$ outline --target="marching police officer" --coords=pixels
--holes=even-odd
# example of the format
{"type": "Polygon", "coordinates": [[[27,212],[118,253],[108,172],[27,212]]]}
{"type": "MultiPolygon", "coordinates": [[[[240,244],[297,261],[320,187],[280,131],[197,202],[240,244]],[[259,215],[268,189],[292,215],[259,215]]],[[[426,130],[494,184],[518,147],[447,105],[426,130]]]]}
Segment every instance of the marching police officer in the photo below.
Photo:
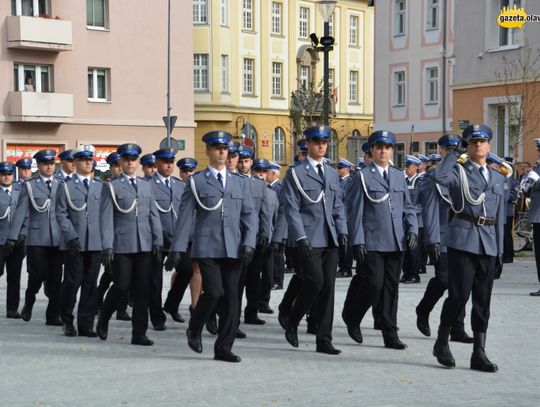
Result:
{"type": "Polygon", "coordinates": [[[317,300],[317,315],[319,326],[317,333],[317,352],[336,355],[342,352],[332,346],[332,330],[334,307],[334,289],[338,258],[338,246],[343,254],[347,247],[347,228],[341,188],[337,171],[324,160],[331,131],[330,126],[313,126],[304,131],[309,155],[298,165],[288,170],[282,191],[290,238],[296,245],[304,263],[301,272],[303,276],[303,283],[286,322],[285,338],[294,347],[298,347],[297,327],[301,320],[317,300]]]}
{"type": "Polygon", "coordinates": [[[75,171],[75,167],[73,155],[73,150],[69,149],[60,153],[58,157],[60,160],[60,168],[55,175],[58,179],[63,181],[66,180],[70,180],[73,175],[75,171]]]}
{"type": "Polygon", "coordinates": [[[103,249],[102,259],[103,265],[113,264],[113,285],[108,291],[102,306],[96,329],[99,337],[103,340],[107,340],[108,330],[108,323],[120,300],[126,296],[131,284],[133,288],[132,345],[153,346],[153,341],[147,338],[149,290],[151,281],[153,260],[161,261],[163,241],[163,234],[150,182],[136,175],[141,149],[137,144],[128,143],[120,146],[117,151],[120,156],[121,175],[111,180],[103,190],[101,201],[101,233],[103,249]]]}
{"type": "Polygon", "coordinates": [[[356,178],[359,182],[352,183],[349,193],[348,211],[350,215],[348,224],[353,248],[357,260],[362,266],[351,282],[342,314],[348,332],[352,339],[361,344],[363,340],[359,324],[370,307],[380,302],[380,320],[385,348],[405,349],[406,345],[399,340],[397,333],[397,308],[399,277],[403,259],[403,253],[406,248],[412,249],[416,247],[418,230],[415,209],[410,200],[409,193],[403,174],[400,170],[389,165],[396,137],[389,131],[375,131],[368,139],[373,160],[367,167],[361,170],[356,178]]]}
{"type": "MultiPolygon", "coordinates": [[[[343,192],[345,198],[346,195],[347,185],[352,178],[351,173],[354,165],[349,161],[345,159],[340,157],[339,161],[336,164],[336,168],[339,174],[339,182],[343,192]]],[[[352,277],[353,254],[352,250],[349,246],[348,249],[344,257],[339,259],[339,268],[337,273],[337,277],[352,277]]]]}
{"type": "MultiPolygon", "coordinates": [[[[276,290],[283,289],[284,274],[285,268],[284,248],[285,246],[283,240],[279,239],[275,240],[273,232],[272,239],[274,255],[273,272],[273,281],[272,290],[276,290]]],[[[280,179],[280,175],[281,165],[270,161],[270,165],[266,180],[270,189],[276,193],[279,202],[279,197],[282,187],[282,183],[280,179]]],[[[274,231],[279,221],[279,205],[278,208],[278,217],[277,221],[274,225],[274,231]]]]}
{"type": "Polygon", "coordinates": [[[18,160],[15,164],[18,170],[18,182],[21,182],[29,179],[32,178],[32,169],[31,171],[32,163],[32,159],[30,158],[23,158],[18,160]]]}
{"type": "MultiPolygon", "coordinates": [[[[13,215],[16,209],[21,187],[19,183],[14,182],[15,167],[11,162],[4,161],[0,163],[0,247],[0,277],[4,272],[4,268],[6,268],[7,291],[6,300],[6,318],[20,319],[21,316],[18,310],[20,299],[20,282],[22,261],[24,257],[24,241],[14,248],[11,253],[7,253],[4,248],[12,222],[13,215]]],[[[25,230],[22,235],[27,235],[25,230]]]]}
{"type": "Polygon", "coordinates": [[[497,366],[488,359],[485,352],[486,333],[488,325],[491,294],[496,267],[496,263],[501,261],[503,246],[505,207],[504,196],[504,177],[499,173],[490,169],[486,163],[493,131],[486,125],[471,125],[464,130],[462,136],[467,145],[468,160],[464,165],[456,164],[460,145],[457,154],[448,154],[434,172],[435,181],[449,188],[454,213],[447,230],[449,280],[448,297],[444,302],[438,334],[433,350],[433,354],[441,365],[454,368],[455,362],[448,344],[450,331],[472,292],[473,304],[471,320],[474,337],[474,345],[470,365],[471,369],[489,372],[497,372],[497,366]]]}
{"type": "MultiPolygon", "coordinates": [[[[423,211],[418,217],[422,217],[424,229],[423,242],[430,259],[435,269],[435,276],[429,280],[424,294],[416,309],[417,319],[416,326],[424,336],[431,336],[429,321],[429,316],[436,304],[448,288],[448,275],[447,232],[449,220],[451,213],[451,201],[447,186],[436,183],[433,177],[433,170],[426,173],[419,183],[419,190],[418,199],[423,211]]],[[[465,307],[463,307],[450,331],[450,340],[455,342],[472,343],[474,339],[466,333],[464,326],[465,307]]],[[[446,156],[459,144],[461,137],[456,134],[447,134],[439,138],[438,143],[441,156],[446,156]]]]}
{"type": "Polygon", "coordinates": [[[156,158],[151,152],[150,154],[146,154],[142,156],[141,155],[140,162],[144,176],[144,178],[148,180],[151,179],[156,172],[157,171],[156,162],[156,158]]]}
{"type": "Polygon", "coordinates": [[[212,131],[203,136],[209,163],[207,169],[196,173],[190,177],[183,196],[171,249],[165,265],[166,269],[170,270],[175,266],[187,250],[193,223],[195,224],[191,250],[191,256],[199,265],[202,276],[203,292],[192,314],[186,334],[189,347],[197,353],[202,353],[201,333],[206,320],[216,307],[219,315],[219,332],[214,347],[214,359],[229,362],[241,362],[240,357],[231,352],[239,324],[239,287],[242,267],[250,262],[253,257],[258,226],[257,217],[252,200],[249,179],[228,171],[225,164],[228,152],[228,144],[232,136],[224,131],[212,131]]]}
{"type": "Polygon", "coordinates": [[[75,168],[75,172],[70,178],[65,180],[58,189],[56,212],[56,217],[61,231],[60,250],[64,251],[64,277],[61,288],[60,305],[64,334],[70,337],[78,335],[73,322],[74,318],[73,313],[79,287],[81,290],[77,318],[78,333],[80,336],[97,337],[97,333],[93,330],[95,316],[97,312],[97,280],[100,268],[100,255],[102,250],[100,224],[100,204],[103,184],[101,180],[92,177],[93,156],[95,149],[92,145],[84,145],[72,151],[75,168]]]}
{"type": "Polygon", "coordinates": [[[59,242],[59,230],[55,214],[56,196],[60,182],[54,175],[56,150],[46,149],[37,152],[33,158],[37,161],[38,175],[23,183],[6,245],[10,251],[22,237],[27,232],[26,242],[28,249],[28,283],[25,295],[25,301],[21,314],[23,321],[30,321],[35,300],[42,283],[46,285],[46,293],[49,299],[46,315],[46,325],[61,326],[59,297],[62,274],[62,257],[58,248],[59,242]]]}

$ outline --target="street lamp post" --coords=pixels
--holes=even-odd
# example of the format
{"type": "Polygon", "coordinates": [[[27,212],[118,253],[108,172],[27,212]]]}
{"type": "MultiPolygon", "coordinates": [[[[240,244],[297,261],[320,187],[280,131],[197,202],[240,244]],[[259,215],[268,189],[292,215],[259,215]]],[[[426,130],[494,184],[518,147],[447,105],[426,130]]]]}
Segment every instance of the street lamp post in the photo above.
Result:
{"type": "Polygon", "coordinates": [[[333,48],[334,39],[330,35],[329,22],[337,2],[334,0],[321,0],[316,3],[324,22],[324,34],[320,41],[323,53],[323,125],[329,125],[329,53],[333,48]]]}

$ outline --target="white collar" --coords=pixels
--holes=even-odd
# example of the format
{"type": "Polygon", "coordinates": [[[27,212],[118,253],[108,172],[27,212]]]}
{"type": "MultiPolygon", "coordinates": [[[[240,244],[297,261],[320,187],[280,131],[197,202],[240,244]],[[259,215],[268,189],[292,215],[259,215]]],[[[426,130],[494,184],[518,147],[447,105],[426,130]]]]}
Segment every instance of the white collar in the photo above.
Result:
{"type": "Polygon", "coordinates": [[[122,172],[121,174],[130,182],[131,182],[131,179],[134,179],[136,184],[137,182],[137,176],[135,175],[131,177],[126,174],[122,172]]]}
{"type": "Polygon", "coordinates": [[[4,190],[5,192],[6,189],[9,190],[10,194],[12,191],[13,184],[11,184],[11,185],[7,187],[3,186],[1,186],[2,190],[4,190]]]}
{"type": "Polygon", "coordinates": [[[166,184],[165,181],[168,180],[169,180],[169,183],[171,183],[171,179],[170,175],[169,177],[163,177],[157,170],[156,173],[161,181],[165,184],[166,184]]]}
{"type": "Polygon", "coordinates": [[[53,177],[54,176],[48,177],[48,178],[44,176],[41,174],[39,174],[40,178],[44,181],[43,182],[51,181],[52,183],[53,177]]]}
{"type": "Polygon", "coordinates": [[[309,163],[313,168],[318,168],[316,167],[321,163],[323,172],[324,172],[324,159],[320,159],[322,160],[319,162],[315,160],[308,155],[307,158],[307,159],[309,163]]]}
{"type": "Polygon", "coordinates": [[[64,178],[68,177],[68,175],[71,179],[73,177],[74,173],[70,174],[69,174],[62,169],[60,169],[61,172],[64,178]]]}
{"type": "Polygon", "coordinates": [[[208,168],[209,170],[216,179],[217,179],[217,177],[218,173],[222,175],[222,179],[225,180],[227,172],[227,168],[225,166],[222,170],[218,170],[213,167],[209,165],[208,164],[208,168]]]}
{"type": "Polygon", "coordinates": [[[270,186],[272,186],[276,184],[279,180],[279,179],[280,178],[276,179],[272,182],[271,181],[270,186]]]}
{"type": "Polygon", "coordinates": [[[83,179],[87,179],[90,184],[90,182],[92,177],[90,175],[86,177],[82,175],[77,173],[76,175],[80,181],[81,183],[85,180],[83,179]]]}
{"type": "Polygon", "coordinates": [[[375,166],[381,175],[382,176],[383,176],[383,172],[386,171],[388,176],[389,176],[389,171],[388,171],[390,166],[389,165],[385,168],[382,167],[375,163],[375,161],[373,161],[374,166],[375,166]]]}

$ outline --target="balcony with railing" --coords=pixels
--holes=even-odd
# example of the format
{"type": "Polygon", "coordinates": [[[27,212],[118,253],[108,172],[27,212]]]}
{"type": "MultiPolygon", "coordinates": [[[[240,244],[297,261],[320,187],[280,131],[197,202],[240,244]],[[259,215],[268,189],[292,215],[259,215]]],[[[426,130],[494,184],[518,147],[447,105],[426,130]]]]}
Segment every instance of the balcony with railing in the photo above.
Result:
{"type": "Polygon", "coordinates": [[[7,32],[7,48],[30,49],[58,52],[72,50],[72,22],[55,18],[27,16],[7,16],[6,20],[7,32]]]}
{"type": "Polygon", "coordinates": [[[40,122],[59,123],[68,122],[73,119],[73,95],[69,94],[42,92],[9,92],[7,100],[8,110],[8,121],[15,122],[40,122]]]}

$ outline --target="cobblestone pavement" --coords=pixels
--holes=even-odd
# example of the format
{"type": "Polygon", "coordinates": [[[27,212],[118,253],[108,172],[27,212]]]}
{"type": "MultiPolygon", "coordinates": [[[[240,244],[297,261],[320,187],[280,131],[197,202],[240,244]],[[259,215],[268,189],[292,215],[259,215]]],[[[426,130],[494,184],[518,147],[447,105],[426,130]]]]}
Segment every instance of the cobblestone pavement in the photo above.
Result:
{"type": "MultiPolygon", "coordinates": [[[[528,292],[538,289],[534,264],[529,257],[506,266],[502,279],[496,281],[492,299],[491,318],[486,349],[490,358],[499,365],[499,374],[475,373],[468,368],[472,345],[450,343],[458,368],[449,370],[439,367],[431,354],[434,338],[423,337],[415,327],[415,308],[433,271],[431,266],[420,284],[400,287],[399,323],[401,339],[408,344],[408,349],[401,351],[385,349],[380,332],[373,330],[370,312],[363,323],[364,344],[358,345],[348,338],[340,313],[350,279],[338,279],[336,285],[336,307],[334,326],[334,345],[344,352],[338,356],[315,354],[315,337],[305,334],[305,322],[299,328],[300,349],[294,349],[287,344],[275,314],[262,316],[268,322],[263,326],[242,326],[249,338],[236,341],[234,351],[242,357],[242,364],[232,364],[212,361],[213,337],[205,332],[203,339],[205,350],[200,356],[188,348],[185,338],[186,323],[180,324],[168,320],[166,332],[149,331],[147,335],[157,343],[149,348],[130,345],[130,323],[111,320],[108,340],[64,337],[60,328],[44,326],[46,300],[41,292],[30,323],[5,319],[5,275],[0,281],[0,406],[111,406],[420,406],[538,406],[540,382],[540,298],[529,297],[528,292]]],[[[283,292],[274,290],[271,305],[276,310],[283,292]]],[[[436,331],[441,303],[431,317],[432,331],[436,331]]],[[[188,294],[180,310],[187,317],[188,294]]]]}

